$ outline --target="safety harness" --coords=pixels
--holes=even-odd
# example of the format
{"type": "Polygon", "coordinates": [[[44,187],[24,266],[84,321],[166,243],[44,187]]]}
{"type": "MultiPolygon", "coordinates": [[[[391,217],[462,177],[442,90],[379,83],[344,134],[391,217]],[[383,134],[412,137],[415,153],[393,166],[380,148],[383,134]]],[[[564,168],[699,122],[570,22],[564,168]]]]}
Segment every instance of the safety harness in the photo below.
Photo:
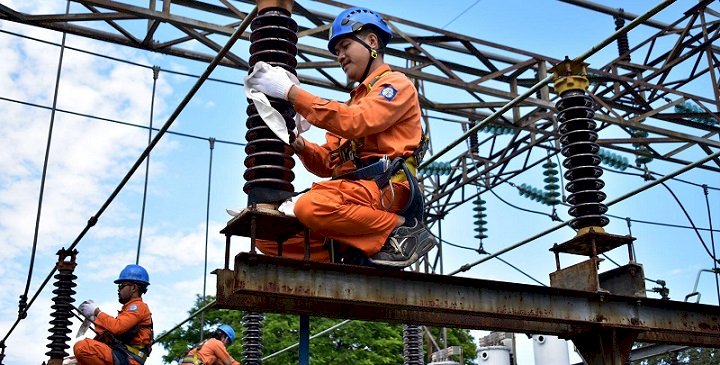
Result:
{"type": "MultiPolygon", "coordinates": [[[[359,150],[364,146],[363,139],[357,139],[349,140],[342,144],[335,150],[331,152],[331,157],[339,158],[341,162],[352,161],[357,169],[332,178],[335,180],[339,179],[354,180],[363,180],[374,179],[381,191],[387,186],[391,186],[390,191],[392,195],[391,201],[394,197],[394,191],[391,184],[407,180],[410,188],[410,197],[404,208],[399,211],[399,215],[403,216],[409,221],[413,219],[423,220],[424,206],[424,200],[416,178],[417,166],[422,160],[428,147],[429,137],[423,131],[418,145],[411,155],[403,157],[397,157],[391,160],[386,156],[371,158],[364,161],[360,158],[359,150]]],[[[374,86],[382,77],[391,72],[388,70],[375,77],[368,85],[368,93],[370,93],[374,86]]],[[[362,40],[356,40],[370,49],[362,40]]]]}
{"type": "Polygon", "coordinates": [[[187,364],[200,365],[204,365],[203,361],[198,356],[198,352],[202,349],[203,345],[209,340],[205,340],[198,346],[189,351],[180,361],[179,364],[187,364]]]}
{"type": "Polygon", "coordinates": [[[110,332],[103,332],[103,334],[99,340],[107,344],[112,349],[113,365],[130,365],[129,358],[132,358],[141,364],[144,364],[152,349],[150,344],[142,345],[132,345],[130,343],[141,329],[145,328],[149,328],[151,332],[151,338],[154,338],[153,326],[152,322],[148,325],[139,324],[117,337],[113,336],[110,332]]]}
{"type": "Polygon", "coordinates": [[[386,156],[368,159],[364,161],[359,158],[356,148],[361,145],[354,141],[348,141],[339,148],[338,154],[342,161],[351,160],[355,165],[357,169],[334,177],[333,180],[343,179],[350,180],[375,180],[380,191],[390,184],[393,195],[392,184],[407,180],[410,190],[410,196],[407,203],[398,213],[408,220],[414,219],[423,220],[424,206],[424,200],[416,176],[417,166],[422,160],[427,149],[427,136],[423,133],[417,148],[409,157],[397,157],[391,160],[386,156]],[[343,148],[353,150],[343,152],[343,148]]]}

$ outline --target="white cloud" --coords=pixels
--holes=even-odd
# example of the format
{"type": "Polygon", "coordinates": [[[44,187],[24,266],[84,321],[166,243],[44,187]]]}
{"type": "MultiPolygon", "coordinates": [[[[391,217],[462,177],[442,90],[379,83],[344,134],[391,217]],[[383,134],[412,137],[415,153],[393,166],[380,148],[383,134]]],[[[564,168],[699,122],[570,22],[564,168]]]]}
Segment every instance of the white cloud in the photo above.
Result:
{"type": "MultiPolygon", "coordinates": [[[[57,248],[70,245],[147,145],[147,130],[140,129],[58,112],[55,116],[33,282],[28,293],[32,296],[55,262],[57,248]]],[[[8,331],[17,317],[17,298],[24,290],[36,216],[41,176],[50,120],[50,111],[0,100],[0,145],[13,147],[4,149],[0,157],[0,243],[6,263],[0,269],[6,283],[0,289],[1,297],[10,299],[0,303],[0,330],[8,331]]],[[[147,125],[152,97],[152,71],[70,50],[65,50],[57,108],[143,125],[147,125]]],[[[127,248],[137,233],[137,213],[126,208],[121,194],[108,208],[100,223],[81,242],[78,258],[76,301],[92,297],[111,312],[118,308],[113,281],[126,262],[134,262],[135,251],[127,248]],[[123,218],[118,218],[117,212],[131,212],[123,218]]],[[[5,50],[0,57],[0,87],[3,97],[46,106],[52,105],[59,53],[58,47],[3,34],[0,38],[0,49],[5,50]]],[[[52,279],[30,308],[28,317],[20,322],[7,341],[6,362],[14,364],[36,364],[48,359],[45,355],[51,309],[52,279]]],[[[161,285],[152,288],[165,295],[152,297],[159,309],[172,314],[156,316],[156,329],[169,328],[185,313],[162,310],[173,306],[187,310],[193,304],[193,291],[179,298],[161,285]]],[[[146,56],[138,51],[98,43],[87,39],[68,36],[67,45],[146,64],[146,56]]],[[[59,33],[3,22],[1,27],[59,43],[59,33]]],[[[155,109],[156,120],[166,112],[164,97],[172,92],[171,80],[160,78],[157,82],[155,109]]],[[[176,235],[165,239],[160,232],[149,234],[148,245],[152,250],[154,240],[160,243],[183,242],[191,250],[190,243],[200,236],[198,232],[189,232],[191,239],[176,235]]],[[[164,164],[162,157],[178,145],[172,142],[160,144],[153,154],[152,174],[162,173],[164,164]]],[[[147,263],[155,259],[159,268],[178,251],[166,250],[170,255],[165,258],[157,247],[147,263]]],[[[139,191],[137,173],[125,191],[139,191]]],[[[161,355],[157,353],[148,364],[159,364],[161,355]]],[[[182,271],[184,266],[171,266],[169,271],[182,271]]],[[[23,5],[19,2],[8,6],[17,7],[23,5]]],[[[74,323],[73,336],[79,324],[74,323]]]]}

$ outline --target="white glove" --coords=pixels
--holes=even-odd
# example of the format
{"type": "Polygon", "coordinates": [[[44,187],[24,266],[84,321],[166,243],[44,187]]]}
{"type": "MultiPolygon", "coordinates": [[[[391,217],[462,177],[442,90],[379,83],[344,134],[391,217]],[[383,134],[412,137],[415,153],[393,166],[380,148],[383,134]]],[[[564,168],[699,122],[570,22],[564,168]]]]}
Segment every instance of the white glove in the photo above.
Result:
{"type": "Polygon", "coordinates": [[[288,100],[288,96],[287,95],[290,89],[294,84],[284,69],[276,66],[269,66],[271,67],[256,69],[258,71],[246,78],[245,81],[250,87],[255,89],[260,92],[264,93],[266,96],[279,99],[288,100]]]}
{"type": "Polygon", "coordinates": [[[79,310],[85,317],[90,318],[94,318],[95,316],[95,312],[98,307],[93,300],[87,300],[80,304],[78,308],[79,310]]]}

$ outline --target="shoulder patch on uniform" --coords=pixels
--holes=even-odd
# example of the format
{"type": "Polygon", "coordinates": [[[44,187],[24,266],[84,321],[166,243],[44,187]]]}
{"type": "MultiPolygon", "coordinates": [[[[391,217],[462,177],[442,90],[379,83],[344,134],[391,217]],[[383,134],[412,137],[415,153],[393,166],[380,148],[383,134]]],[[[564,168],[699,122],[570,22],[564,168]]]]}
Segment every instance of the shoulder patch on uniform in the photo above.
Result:
{"type": "Polygon", "coordinates": [[[383,96],[387,101],[392,101],[396,95],[397,91],[394,87],[390,85],[386,85],[385,87],[381,89],[379,95],[383,96]]]}
{"type": "Polygon", "coordinates": [[[128,308],[129,311],[136,311],[138,308],[138,306],[134,304],[129,307],[128,308]]]}

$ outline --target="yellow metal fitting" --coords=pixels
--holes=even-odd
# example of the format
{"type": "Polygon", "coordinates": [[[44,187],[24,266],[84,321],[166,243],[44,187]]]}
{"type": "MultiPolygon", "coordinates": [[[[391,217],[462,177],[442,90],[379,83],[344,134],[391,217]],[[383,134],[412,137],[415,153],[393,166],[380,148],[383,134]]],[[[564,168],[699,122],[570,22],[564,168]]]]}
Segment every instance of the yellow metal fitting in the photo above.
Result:
{"type": "Polygon", "coordinates": [[[584,91],[588,89],[589,81],[587,78],[587,72],[586,68],[588,64],[583,62],[579,62],[571,60],[566,57],[565,60],[554,66],[550,71],[553,72],[555,89],[558,95],[560,95],[569,90],[580,90],[584,91]]]}
{"type": "Polygon", "coordinates": [[[589,226],[591,227],[586,227],[579,229],[576,233],[576,237],[579,236],[592,232],[597,233],[605,233],[605,230],[601,227],[589,226]]]}

